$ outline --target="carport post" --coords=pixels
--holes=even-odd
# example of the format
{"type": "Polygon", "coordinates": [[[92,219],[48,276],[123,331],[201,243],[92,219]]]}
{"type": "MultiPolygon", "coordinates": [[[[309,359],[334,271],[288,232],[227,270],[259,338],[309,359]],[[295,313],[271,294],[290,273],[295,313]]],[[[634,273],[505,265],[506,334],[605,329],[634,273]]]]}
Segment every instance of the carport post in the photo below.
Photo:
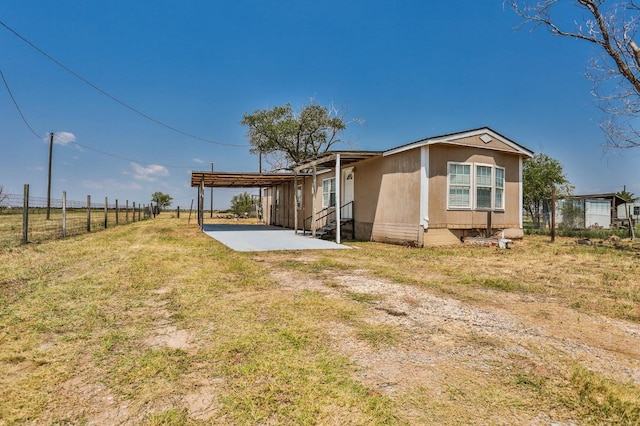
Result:
{"type": "Polygon", "coordinates": [[[341,225],[340,208],[341,204],[340,189],[340,181],[341,177],[340,164],[340,156],[339,152],[336,156],[336,168],[335,172],[336,192],[335,196],[336,208],[336,243],[339,244],[341,243],[341,225]]]}
{"type": "Polygon", "coordinates": [[[204,180],[203,178],[199,187],[199,213],[198,211],[199,217],[199,224],[202,231],[204,228],[204,180]]]}
{"type": "Polygon", "coordinates": [[[311,223],[312,237],[315,238],[316,236],[316,195],[317,191],[316,184],[316,178],[317,168],[314,162],[313,166],[312,185],[312,214],[311,223]]]}
{"type": "Polygon", "coordinates": [[[298,226],[298,201],[297,180],[297,173],[294,169],[294,234],[297,234],[298,226]]]}

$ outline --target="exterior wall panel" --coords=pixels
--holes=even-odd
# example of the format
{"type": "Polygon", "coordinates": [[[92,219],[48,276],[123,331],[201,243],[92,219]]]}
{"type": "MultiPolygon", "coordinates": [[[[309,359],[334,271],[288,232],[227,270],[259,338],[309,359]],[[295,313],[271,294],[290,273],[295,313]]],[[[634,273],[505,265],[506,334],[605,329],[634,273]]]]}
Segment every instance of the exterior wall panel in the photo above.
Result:
{"type": "Polygon", "coordinates": [[[495,211],[491,213],[492,228],[519,228],[519,207],[520,203],[519,192],[519,158],[504,152],[489,151],[479,148],[470,148],[451,145],[433,145],[430,149],[430,181],[429,188],[430,192],[429,209],[430,227],[436,228],[467,229],[482,228],[487,226],[487,211],[466,209],[447,209],[447,165],[449,161],[489,164],[505,168],[505,211],[495,211]]]}

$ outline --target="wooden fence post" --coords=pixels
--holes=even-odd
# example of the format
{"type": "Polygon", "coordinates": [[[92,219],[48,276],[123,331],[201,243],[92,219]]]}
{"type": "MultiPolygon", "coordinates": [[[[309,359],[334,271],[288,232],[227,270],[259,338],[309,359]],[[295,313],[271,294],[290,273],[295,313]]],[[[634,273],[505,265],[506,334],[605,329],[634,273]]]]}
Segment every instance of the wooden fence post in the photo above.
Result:
{"type": "Polygon", "coordinates": [[[118,199],[116,199],[115,202],[115,224],[118,225],[119,223],[119,212],[118,199]]]}
{"type": "Polygon", "coordinates": [[[29,198],[29,184],[24,184],[23,207],[23,225],[22,240],[22,244],[27,244],[28,240],[28,220],[29,198]]]}
{"type": "Polygon", "coordinates": [[[180,216],[180,208],[181,207],[177,206],[177,217],[179,220],[180,216]]]}
{"type": "Polygon", "coordinates": [[[129,202],[130,201],[126,200],[125,209],[125,223],[128,223],[129,221],[129,202]]]}
{"type": "Polygon", "coordinates": [[[108,199],[109,198],[105,197],[104,210],[104,229],[107,229],[108,225],[108,199]]]}

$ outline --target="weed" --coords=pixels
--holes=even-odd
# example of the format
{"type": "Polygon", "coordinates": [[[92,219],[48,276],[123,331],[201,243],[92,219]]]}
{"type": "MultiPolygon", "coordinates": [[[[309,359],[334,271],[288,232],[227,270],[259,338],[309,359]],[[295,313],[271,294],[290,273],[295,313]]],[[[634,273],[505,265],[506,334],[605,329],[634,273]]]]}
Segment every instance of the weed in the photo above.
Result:
{"type": "Polygon", "coordinates": [[[382,324],[374,324],[364,323],[358,325],[356,334],[358,338],[368,343],[375,348],[379,348],[382,346],[391,346],[399,341],[399,336],[398,332],[394,327],[382,324]]]}
{"type": "Polygon", "coordinates": [[[571,375],[570,382],[577,392],[577,399],[574,403],[590,416],[601,419],[607,419],[609,423],[615,424],[634,425],[640,424],[640,388],[636,385],[630,383],[626,384],[618,383],[605,379],[598,374],[577,365],[571,375]]]}

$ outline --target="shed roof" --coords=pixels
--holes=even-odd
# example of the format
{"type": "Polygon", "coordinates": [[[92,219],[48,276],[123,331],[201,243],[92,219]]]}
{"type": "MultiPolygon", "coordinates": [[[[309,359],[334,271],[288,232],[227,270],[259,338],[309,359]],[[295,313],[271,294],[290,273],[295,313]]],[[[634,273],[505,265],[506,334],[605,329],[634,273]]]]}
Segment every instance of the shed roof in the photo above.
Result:
{"type": "Polygon", "coordinates": [[[611,200],[616,207],[626,202],[626,200],[615,193],[600,193],[598,194],[571,195],[563,197],[566,199],[577,199],[592,200],[596,199],[605,200],[611,200]]]}

